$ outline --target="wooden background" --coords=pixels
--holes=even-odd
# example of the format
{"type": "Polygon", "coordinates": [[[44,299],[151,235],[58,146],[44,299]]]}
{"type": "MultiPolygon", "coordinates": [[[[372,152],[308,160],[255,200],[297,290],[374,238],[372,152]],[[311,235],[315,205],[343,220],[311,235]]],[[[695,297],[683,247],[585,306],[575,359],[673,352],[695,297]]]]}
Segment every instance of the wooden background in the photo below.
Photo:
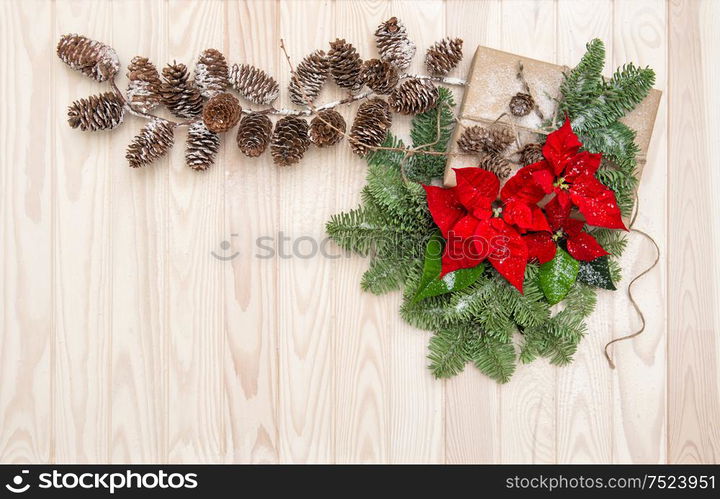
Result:
{"type": "MultiPolygon", "coordinates": [[[[221,1],[164,0],[64,1],[18,0],[0,2],[0,103],[0,462],[481,462],[716,463],[720,461],[720,309],[718,305],[720,180],[717,152],[720,100],[720,35],[711,20],[720,17],[720,2],[643,0],[221,1]],[[123,151],[142,123],[132,116],[113,133],[81,133],[66,126],[67,103],[103,88],[64,66],[53,53],[62,33],[79,32],[114,45],[124,65],[139,53],[160,64],[176,59],[192,65],[202,48],[218,47],[234,62],[253,63],[278,76],[284,88],[290,75],[277,43],[283,36],[295,61],[338,36],[348,38],[366,58],[375,56],[372,33],[380,22],[397,13],[422,52],[445,34],[461,36],[468,54],[480,44],[572,66],[592,36],[605,39],[612,68],[630,60],[657,70],[657,87],[665,91],[642,185],[639,227],[651,233],[662,247],[662,264],[637,286],[637,296],[648,317],[647,333],[615,347],[618,370],[610,371],[600,351],[607,340],[633,330],[639,323],[622,291],[603,293],[574,365],[559,370],[541,362],[521,367],[510,383],[500,387],[471,368],[453,381],[434,381],[424,366],[428,334],[405,326],[398,317],[399,295],[377,298],[359,291],[359,279],[367,263],[360,258],[254,259],[254,240],[260,236],[321,237],[329,214],[356,206],[366,166],[345,147],[310,152],[299,168],[276,169],[267,157],[252,162],[240,154],[231,135],[224,143],[217,167],[201,175],[184,167],[182,145],[157,165],[138,171],[127,168],[123,151]],[[213,257],[212,253],[240,256],[226,262],[213,257]]],[[[626,274],[636,273],[652,262],[652,246],[634,234],[625,260],[626,274]]],[[[320,101],[341,95],[331,84],[320,101]]],[[[470,57],[455,74],[463,77],[470,57]]],[[[412,69],[422,71],[420,55],[412,69]]]]}

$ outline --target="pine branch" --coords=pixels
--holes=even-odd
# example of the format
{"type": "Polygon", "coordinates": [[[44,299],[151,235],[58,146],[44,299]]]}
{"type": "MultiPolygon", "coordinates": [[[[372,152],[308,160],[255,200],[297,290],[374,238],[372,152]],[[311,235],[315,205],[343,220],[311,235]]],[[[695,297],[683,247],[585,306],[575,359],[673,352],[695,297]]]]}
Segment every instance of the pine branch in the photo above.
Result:
{"type": "Polygon", "coordinates": [[[469,355],[475,365],[478,369],[489,377],[501,383],[506,383],[511,377],[515,370],[516,354],[514,346],[511,342],[506,342],[488,335],[482,334],[471,341],[469,345],[469,355]]]}
{"type": "Polygon", "coordinates": [[[471,358],[469,352],[469,338],[472,333],[470,329],[464,326],[457,326],[440,329],[436,333],[431,339],[428,346],[429,351],[428,356],[430,363],[429,367],[433,375],[437,378],[448,378],[456,375],[463,371],[466,364],[471,358]]]}

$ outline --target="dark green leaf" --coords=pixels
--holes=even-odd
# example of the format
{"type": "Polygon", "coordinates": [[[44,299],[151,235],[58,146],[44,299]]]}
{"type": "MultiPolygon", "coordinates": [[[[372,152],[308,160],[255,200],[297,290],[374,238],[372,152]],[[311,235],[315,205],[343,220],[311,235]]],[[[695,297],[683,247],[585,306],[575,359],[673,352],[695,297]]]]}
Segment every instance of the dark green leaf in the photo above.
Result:
{"type": "Polygon", "coordinates": [[[567,294],[574,283],[577,277],[579,269],[579,262],[573,258],[565,251],[561,248],[558,248],[554,259],[540,266],[539,275],[539,284],[548,301],[551,305],[560,302],[567,294]]]}
{"type": "Polygon", "coordinates": [[[441,295],[466,288],[475,282],[485,269],[483,263],[471,269],[462,269],[446,274],[443,278],[439,278],[442,266],[441,261],[443,246],[442,237],[436,232],[429,240],[426,247],[423,274],[421,279],[415,296],[412,302],[417,302],[425,298],[441,295]]]}
{"type": "Polygon", "coordinates": [[[580,281],[589,285],[605,289],[613,290],[617,289],[613,281],[608,257],[604,256],[595,259],[589,262],[581,262],[577,278],[580,281]]]}

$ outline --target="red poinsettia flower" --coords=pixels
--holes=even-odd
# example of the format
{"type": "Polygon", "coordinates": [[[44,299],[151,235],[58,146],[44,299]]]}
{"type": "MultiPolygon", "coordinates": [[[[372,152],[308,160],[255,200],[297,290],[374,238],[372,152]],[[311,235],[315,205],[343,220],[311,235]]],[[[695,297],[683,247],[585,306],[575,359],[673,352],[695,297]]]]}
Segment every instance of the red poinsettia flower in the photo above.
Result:
{"type": "Polygon", "coordinates": [[[545,160],[523,168],[525,175],[529,173],[545,193],[555,193],[557,201],[563,209],[573,205],[577,207],[589,225],[617,229],[626,229],[614,193],[597,179],[595,174],[600,166],[602,155],[579,151],[582,144],[571,128],[570,122],[567,118],[562,127],[549,135],[543,149],[545,160]]]}
{"type": "Polygon", "coordinates": [[[500,184],[496,174],[480,168],[455,169],[458,186],[448,189],[432,186],[424,186],[427,194],[428,206],[434,220],[446,241],[442,262],[441,276],[458,269],[474,267],[486,260],[515,287],[522,292],[525,269],[528,257],[526,245],[519,232],[551,230],[543,212],[534,204],[545,195],[531,178],[516,181],[508,188],[504,188],[498,201],[500,184]]]}
{"type": "Polygon", "coordinates": [[[581,220],[570,217],[571,206],[562,207],[557,196],[544,207],[552,232],[539,232],[526,235],[524,239],[528,247],[528,259],[536,258],[541,264],[552,260],[555,256],[557,242],[562,239],[566,240],[567,251],[574,259],[582,261],[590,261],[608,254],[591,234],[583,231],[585,223],[581,220]]]}

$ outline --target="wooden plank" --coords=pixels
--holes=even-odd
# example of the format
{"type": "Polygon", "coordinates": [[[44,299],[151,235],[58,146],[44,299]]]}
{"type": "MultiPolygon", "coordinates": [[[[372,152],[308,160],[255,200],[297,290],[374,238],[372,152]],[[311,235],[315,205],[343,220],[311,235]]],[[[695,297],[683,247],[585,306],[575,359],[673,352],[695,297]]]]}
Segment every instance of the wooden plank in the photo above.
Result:
{"type": "MultiPolygon", "coordinates": [[[[278,191],[279,229],[288,240],[283,241],[277,236],[276,244],[283,244],[286,257],[278,255],[279,290],[278,305],[279,393],[279,419],[280,457],[283,462],[334,462],[333,431],[334,383],[333,379],[334,343],[333,313],[335,300],[330,291],[331,276],[329,263],[316,255],[311,258],[303,257],[313,252],[313,241],[318,241],[324,237],[324,225],[334,203],[338,165],[331,163],[325,151],[312,147],[298,165],[277,169],[278,191]]],[[[297,61],[313,50],[325,46],[334,34],[332,28],[335,6],[328,1],[281,2],[280,7],[280,33],[293,60],[297,61]]],[[[278,105],[291,106],[287,93],[290,71],[283,57],[277,73],[282,90],[278,105]]]]}
{"type": "Polygon", "coordinates": [[[668,13],[668,63],[672,70],[668,82],[668,166],[668,235],[668,461],[674,463],[720,463],[720,372],[720,342],[716,336],[720,326],[717,285],[720,272],[717,255],[717,236],[708,227],[708,221],[718,220],[720,208],[717,192],[720,182],[715,164],[715,149],[719,122],[716,116],[718,89],[717,55],[720,51],[716,32],[708,21],[720,15],[720,3],[708,1],[703,2],[686,0],[670,3],[668,13]]]}
{"type": "MultiPolygon", "coordinates": [[[[279,450],[277,416],[277,378],[278,292],[277,259],[266,257],[270,254],[256,246],[260,238],[276,236],[279,204],[277,194],[278,170],[273,164],[269,152],[258,158],[246,158],[236,146],[236,131],[232,130],[224,140],[225,162],[217,165],[225,173],[225,240],[231,246],[214,248],[220,257],[229,259],[222,264],[225,283],[224,387],[226,395],[226,433],[229,461],[244,463],[251,462],[272,463],[278,461],[279,450]]],[[[243,26],[250,34],[238,38],[231,29],[226,35],[224,52],[230,63],[250,63],[275,75],[286,67],[279,50],[278,2],[264,0],[249,2],[228,2],[227,26],[243,26]]]]}
{"type": "Polygon", "coordinates": [[[53,339],[52,280],[52,180],[54,161],[55,116],[53,98],[53,77],[59,63],[53,51],[47,49],[55,44],[52,20],[53,6],[49,2],[33,1],[23,2],[3,2],[0,6],[0,29],[4,33],[0,43],[0,51],[5,67],[4,76],[0,80],[0,99],[3,103],[3,111],[0,115],[0,214],[0,341],[0,463],[49,462],[51,455],[51,374],[53,339]]]}
{"type": "MultiPolygon", "coordinates": [[[[501,432],[497,435],[500,439],[501,461],[507,463],[554,463],[557,456],[557,432],[561,426],[555,424],[558,417],[556,402],[556,369],[543,359],[539,359],[529,365],[519,363],[516,373],[508,384],[500,387],[500,410],[501,432]]],[[[557,47],[562,45],[561,35],[563,28],[558,27],[564,20],[562,16],[563,5],[553,6],[549,2],[517,1],[504,1],[502,23],[502,50],[550,62],[557,62],[557,47]]],[[[508,100],[522,88],[514,86],[508,94],[508,100]]]]}
{"type": "MultiPolygon", "coordinates": [[[[394,462],[435,463],[444,461],[445,442],[444,433],[444,406],[443,383],[433,378],[427,367],[427,345],[430,333],[420,332],[402,322],[397,311],[401,303],[399,294],[395,294],[388,302],[394,306],[397,326],[392,326],[388,354],[390,361],[389,378],[390,422],[389,433],[391,445],[389,459],[394,462]]],[[[424,74],[424,54],[428,47],[445,36],[445,2],[435,0],[422,2],[403,0],[392,2],[391,12],[400,18],[406,26],[408,35],[417,45],[417,52],[407,72],[424,74]]],[[[409,119],[394,113],[393,132],[407,137],[409,119]]]]}
{"type": "MultiPolygon", "coordinates": [[[[390,390],[388,372],[390,366],[388,351],[390,338],[398,321],[397,298],[395,293],[378,297],[362,291],[359,284],[363,273],[368,268],[368,260],[347,254],[332,243],[327,246],[329,255],[340,258],[330,260],[331,292],[336,298],[334,310],[335,352],[334,374],[336,395],[334,413],[334,440],[336,461],[343,463],[375,463],[388,461],[391,443],[388,429],[390,418],[390,390]]],[[[393,16],[393,9],[386,2],[345,1],[336,3],[333,36],[344,37],[355,46],[363,59],[378,57],[373,34],[379,23],[393,16]]],[[[332,212],[346,211],[355,208],[360,201],[360,192],[365,183],[366,161],[351,152],[349,144],[345,141],[329,151],[323,151],[323,159],[336,165],[336,195],[332,212]]],[[[338,108],[350,128],[359,105],[338,108]]],[[[331,83],[323,103],[341,95],[341,90],[331,83]]]]}
{"type": "MultiPolygon", "coordinates": [[[[224,151],[219,152],[216,166],[203,173],[194,172],[184,164],[186,130],[176,130],[176,144],[170,157],[168,236],[168,297],[167,320],[169,337],[168,354],[169,367],[168,404],[169,460],[173,462],[216,462],[225,460],[227,450],[224,430],[223,349],[225,342],[224,328],[223,279],[225,262],[217,260],[211,254],[225,238],[224,207],[224,151]]],[[[202,50],[209,48],[223,49],[226,5],[222,2],[199,2],[188,0],[173,0],[168,3],[169,42],[167,56],[192,68],[202,50]]]]}
{"type": "MultiPolygon", "coordinates": [[[[51,459],[58,462],[106,462],[110,455],[111,317],[112,266],[111,261],[113,188],[111,168],[115,165],[115,159],[110,157],[110,133],[80,131],[71,129],[66,122],[66,106],[74,100],[108,90],[107,84],[100,84],[54,61],[58,67],[54,86],[55,168],[54,250],[54,280],[55,354],[53,399],[55,452],[51,459]]],[[[112,45],[112,5],[104,2],[63,2],[56,5],[54,40],[66,33],[79,33],[112,45]]]]}
{"type": "MultiPolygon", "coordinates": [[[[665,316],[666,276],[667,198],[663,195],[667,190],[667,97],[661,101],[640,186],[639,214],[635,226],[651,234],[660,245],[662,259],[654,271],[633,286],[634,292],[647,321],[646,330],[642,336],[627,342],[615,344],[611,351],[618,368],[613,373],[613,461],[620,463],[661,463],[666,461],[666,402],[665,397],[666,377],[666,327],[665,316]]],[[[665,2],[661,0],[616,0],[614,5],[612,69],[630,61],[642,66],[648,65],[655,70],[657,77],[655,88],[666,90],[667,74],[667,43],[665,2]]],[[[627,297],[625,290],[631,279],[650,265],[654,260],[655,252],[651,243],[638,234],[630,234],[628,247],[622,261],[625,276],[613,295],[613,336],[618,337],[631,333],[639,327],[639,321],[627,297]]],[[[602,300],[611,298],[603,292],[602,300]]]]}
{"type": "MultiPolygon", "coordinates": [[[[600,463],[612,461],[612,374],[602,353],[603,345],[612,338],[613,318],[615,311],[612,292],[598,292],[598,300],[595,312],[587,318],[588,332],[580,344],[573,363],[557,370],[556,416],[557,426],[557,463],[600,463]]],[[[558,16],[556,28],[558,35],[557,62],[573,67],[585,52],[585,43],[596,37],[605,41],[608,57],[613,53],[612,22],[612,2],[589,1],[560,1],[557,6],[558,16]]]]}
{"type": "MultiPolygon", "coordinates": [[[[113,132],[110,141],[111,182],[113,186],[112,235],[112,343],[111,458],[112,462],[167,462],[167,407],[166,350],[168,330],[166,320],[168,195],[169,159],[165,157],[150,167],[137,170],[128,167],[124,158],[127,145],[145,124],[146,120],[127,115],[123,127],[113,132]]],[[[167,12],[165,4],[146,0],[113,2],[113,41],[121,62],[121,73],[118,78],[118,87],[126,88],[127,65],[135,55],[147,56],[160,69],[167,58],[167,12]],[[137,22],[127,23],[132,18],[137,22]]]]}
{"type": "MultiPolygon", "coordinates": [[[[446,438],[445,449],[446,463],[495,463],[501,461],[501,450],[500,389],[496,382],[481,373],[473,365],[468,365],[462,374],[445,382],[445,430],[446,438]]],[[[453,74],[463,77],[467,74],[476,46],[481,45],[497,48],[502,48],[502,4],[500,0],[488,2],[478,2],[470,0],[449,0],[446,4],[446,30],[447,36],[463,38],[464,42],[463,47],[465,57],[453,74]]],[[[462,93],[459,89],[455,93],[459,104],[462,93]]]]}

